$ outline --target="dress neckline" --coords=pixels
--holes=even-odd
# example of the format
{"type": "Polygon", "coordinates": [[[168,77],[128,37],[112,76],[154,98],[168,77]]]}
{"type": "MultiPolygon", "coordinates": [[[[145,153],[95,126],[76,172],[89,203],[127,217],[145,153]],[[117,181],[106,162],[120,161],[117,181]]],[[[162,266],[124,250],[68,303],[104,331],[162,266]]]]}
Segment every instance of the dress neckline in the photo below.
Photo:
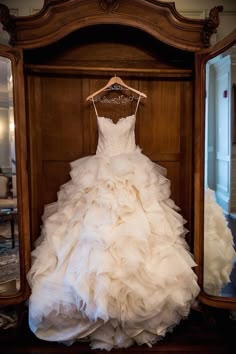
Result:
{"type": "Polygon", "coordinates": [[[111,118],[101,116],[97,116],[98,119],[103,119],[107,121],[108,121],[114,125],[118,125],[122,122],[127,120],[132,117],[135,118],[135,114],[134,114],[124,117],[119,118],[117,122],[115,124],[111,118]]]}

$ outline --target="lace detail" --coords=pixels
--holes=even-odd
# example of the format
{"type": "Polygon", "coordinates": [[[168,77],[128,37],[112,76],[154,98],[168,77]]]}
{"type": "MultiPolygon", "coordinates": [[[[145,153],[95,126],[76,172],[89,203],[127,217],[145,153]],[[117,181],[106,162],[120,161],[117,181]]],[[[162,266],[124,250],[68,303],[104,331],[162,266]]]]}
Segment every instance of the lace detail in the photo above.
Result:
{"type": "Polygon", "coordinates": [[[118,155],[124,153],[131,153],[136,151],[137,147],[135,141],[135,136],[134,132],[135,124],[135,114],[129,116],[120,118],[115,124],[111,118],[101,117],[97,117],[99,134],[97,150],[96,153],[105,155],[112,156],[118,155]]]}

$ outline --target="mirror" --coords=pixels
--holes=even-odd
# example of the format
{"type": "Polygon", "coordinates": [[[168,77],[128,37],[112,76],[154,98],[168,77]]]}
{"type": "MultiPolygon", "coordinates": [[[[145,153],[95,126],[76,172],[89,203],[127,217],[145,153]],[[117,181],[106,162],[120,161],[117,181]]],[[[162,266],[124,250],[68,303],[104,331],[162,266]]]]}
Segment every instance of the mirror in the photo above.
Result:
{"type": "Polygon", "coordinates": [[[16,182],[17,177],[16,170],[15,135],[15,124],[13,98],[13,87],[12,64],[10,59],[0,55],[0,296],[15,295],[20,289],[20,273],[19,250],[18,227],[17,191],[16,182]]]}
{"type": "Polygon", "coordinates": [[[205,137],[204,188],[205,192],[204,199],[204,235],[203,286],[204,292],[208,295],[227,298],[236,300],[236,213],[236,103],[236,45],[234,44],[208,60],[205,65],[205,137]]]}
{"type": "Polygon", "coordinates": [[[0,299],[0,306],[22,303],[28,297],[30,290],[26,280],[26,275],[30,267],[30,232],[29,209],[28,180],[27,157],[27,145],[24,81],[22,51],[5,45],[0,45],[0,165],[1,169],[0,176],[1,181],[0,188],[0,299]]]}

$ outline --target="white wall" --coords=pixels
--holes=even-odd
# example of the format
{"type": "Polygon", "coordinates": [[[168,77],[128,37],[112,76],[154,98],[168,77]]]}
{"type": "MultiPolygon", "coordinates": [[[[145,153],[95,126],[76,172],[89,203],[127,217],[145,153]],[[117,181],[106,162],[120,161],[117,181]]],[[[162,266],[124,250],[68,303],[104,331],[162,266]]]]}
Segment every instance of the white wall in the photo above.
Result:
{"type": "MultiPolygon", "coordinates": [[[[223,13],[220,13],[220,24],[218,28],[217,33],[212,36],[212,44],[224,38],[228,34],[236,28],[236,0],[219,0],[221,1],[213,0],[176,0],[175,3],[176,8],[183,16],[192,18],[201,19],[208,17],[210,10],[214,7],[222,4],[224,9],[223,13]]],[[[167,0],[162,0],[167,2],[167,0]]]]}
{"type": "Polygon", "coordinates": [[[213,62],[208,64],[209,68],[209,77],[207,91],[207,98],[208,114],[206,120],[208,123],[208,134],[205,136],[207,141],[206,147],[207,163],[207,186],[215,191],[217,201],[226,213],[230,213],[231,199],[231,150],[232,146],[231,131],[231,55],[226,55],[224,56],[218,56],[218,58],[212,59],[213,62]],[[222,93],[227,92],[226,96],[222,93]]]}
{"type": "Polygon", "coordinates": [[[44,1],[42,0],[1,0],[0,3],[7,5],[10,9],[12,14],[16,15],[17,16],[27,16],[35,13],[39,11],[43,6],[44,1]]]}
{"type": "MultiPolygon", "coordinates": [[[[210,9],[218,5],[223,5],[224,9],[224,12],[220,14],[221,21],[218,30],[217,34],[212,36],[212,44],[222,39],[234,29],[236,28],[236,0],[176,0],[175,3],[176,8],[182,16],[199,19],[203,19],[208,16],[210,9]]],[[[44,0],[0,0],[0,2],[6,5],[10,8],[12,14],[19,16],[25,16],[33,14],[39,11],[43,6],[44,0]]],[[[7,35],[0,30],[0,43],[6,43],[8,39],[7,35]]],[[[167,2],[167,0],[162,0],[167,2]]]]}
{"type": "MultiPolygon", "coordinates": [[[[235,143],[232,147],[232,161],[231,180],[232,193],[231,202],[231,212],[236,214],[236,145],[235,143]]],[[[235,49],[234,54],[232,57],[232,83],[235,84],[236,84],[236,46],[235,49]]],[[[236,102],[233,103],[234,110],[236,110],[236,102]]],[[[232,114],[232,118],[235,117],[235,113],[233,111],[232,114]]],[[[235,122],[233,120],[232,124],[234,128],[235,126],[235,122]]]]}

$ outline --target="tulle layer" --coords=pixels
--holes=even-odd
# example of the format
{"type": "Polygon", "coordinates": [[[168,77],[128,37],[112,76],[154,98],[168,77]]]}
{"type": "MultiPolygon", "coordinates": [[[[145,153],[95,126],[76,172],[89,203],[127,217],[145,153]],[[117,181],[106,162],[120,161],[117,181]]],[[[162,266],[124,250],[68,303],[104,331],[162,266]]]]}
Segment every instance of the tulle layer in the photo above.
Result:
{"type": "Polygon", "coordinates": [[[107,157],[99,155],[79,159],[71,164],[71,180],[62,186],[58,194],[58,201],[46,207],[41,238],[38,247],[32,252],[33,264],[28,279],[32,289],[30,301],[30,326],[37,336],[47,340],[69,342],[88,337],[94,347],[109,349],[113,347],[127,347],[135,342],[139,344],[146,343],[150,345],[160,338],[183,318],[188,315],[191,305],[199,291],[195,275],[192,269],[195,265],[184,238],[185,232],[184,221],[175,204],[170,198],[170,182],[165,176],[165,170],[137,151],[136,153],[107,157]]]}
{"type": "Polygon", "coordinates": [[[216,203],[214,192],[210,189],[207,189],[205,193],[204,225],[204,288],[207,293],[215,295],[219,295],[223,286],[230,282],[230,277],[234,264],[236,261],[236,255],[234,247],[233,238],[231,231],[228,227],[222,208],[216,203]]]}

